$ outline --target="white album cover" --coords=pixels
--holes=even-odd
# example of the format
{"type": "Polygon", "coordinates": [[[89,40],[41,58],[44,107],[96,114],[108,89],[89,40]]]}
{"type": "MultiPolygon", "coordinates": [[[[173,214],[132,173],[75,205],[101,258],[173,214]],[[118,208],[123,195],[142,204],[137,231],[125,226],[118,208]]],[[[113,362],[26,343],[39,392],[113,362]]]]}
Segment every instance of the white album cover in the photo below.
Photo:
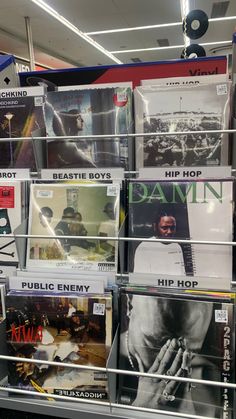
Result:
{"type": "Polygon", "coordinates": [[[76,271],[116,271],[117,261],[118,242],[114,240],[99,239],[100,236],[106,237],[117,237],[119,224],[119,202],[120,188],[119,184],[87,184],[37,184],[31,185],[30,198],[30,209],[28,233],[32,235],[45,235],[49,238],[32,238],[28,240],[27,255],[27,268],[58,268],[63,269],[72,268],[76,271]],[[97,239],[90,239],[85,236],[99,237],[97,239]],[[61,236],[61,238],[54,238],[54,236],[61,236]]]}

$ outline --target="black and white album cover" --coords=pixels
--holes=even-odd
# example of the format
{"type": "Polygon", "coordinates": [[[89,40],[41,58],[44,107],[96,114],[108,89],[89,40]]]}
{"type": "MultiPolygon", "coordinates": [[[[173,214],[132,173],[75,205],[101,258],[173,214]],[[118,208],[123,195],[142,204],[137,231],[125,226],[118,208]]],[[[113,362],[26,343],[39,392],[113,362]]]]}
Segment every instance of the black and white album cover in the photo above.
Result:
{"type": "Polygon", "coordinates": [[[186,414],[218,418],[233,418],[233,391],[229,388],[210,386],[205,384],[185,383],[168,379],[168,375],[185,378],[226,382],[234,382],[234,305],[229,296],[210,298],[198,296],[163,295],[157,291],[149,293],[123,290],[121,294],[121,305],[120,310],[121,316],[119,364],[119,368],[125,370],[167,375],[166,379],[152,378],[122,375],[120,379],[119,392],[119,403],[147,408],[170,411],[186,414]]]}
{"type": "Polygon", "coordinates": [[[232,278],[232,251],[231,246],[209,244],[166,242],[160,241],[160,239],[206,241],[232,241],[232,181],[223,180],[173,181],[139,180],[129,181],[128,193],[129,211],[129,236],[135,238],[146,238],[159,239],[158,242],[144,241],[134,241],[129,244],[129,272],[144,274],[156,274],[160,276],[178,276],[183,278],[190,277],[196,277],[207,278],[201,287],[230,290],[230,282],[232,278]]]}
{"type": "Polygon", "coordinates": [[[28,233],[34,235],[46,235],[46,238],[28,238],[27,255],[27,268],[72,268],[78,271],[116,271],[118,255],[118,242],[113,240],[105,239],[105,237],[117,237],[119,229],[119,207],[120,187],[118,183],[107,184],[87,182],[83,184],[37,184],[31,185],[30,196],[30,207],[28,233]],[[98,237],[98,239],[90,239],[85,236],[98,237]],[[57,240],[54,236],[61,236],[57,240]],[[100,236],[104,238],[99,240],[100,236]]]}
{"type": "MultiPolygon", "coordinates": [[[[37,130],[44,130],[45,127],[43,114],[44,88],[39,86],[37,87],[2,89],[0,91],[0,138],[12,138],[31,137],[33,132],[37,130]]],[[[36,166],[32,140],[23,140],[13,142],[1,141],[0,150],[0,167],[5,168],[30,168],[35,171],[36,166]]]]}
{"type": "Polygon", "coordinates": [[[134,94],[135,100],[135,125],[137,133],[158,133],[151,136],[136,138],[136,168],[145,167],[168,166],[208,166],[224,164],[228,164],[228,138],[226,134],[212,133],[189,134],[188,131],[222,130],[228,128],[229,116],[230,82],[193,85],[189,84],[177,86],[173,85],[157,85],[137,87],[134,94]],[[183,136],[173,134],[161,136],[160,133],[183,132],[183,136]]]}
{"type": "Polygon", "coordinates": [[[67,87],[71,90],[52,92],[48,92],[45,107],[45,119],[47,134],[49,136],[67,136],[68,140],[64,141],[54,140],[48,140],[48,168],[77,168],[122,167],[126,169],[132,168],[129,165],[132,151],[128,144],[128,138],[119,139],[119,134],[126,134],[132,132],[133,123],[132,106],[132,89],[125,82],[123,88],[120,82],[117,87],[106,85],[98,85],[86,87],[80,86],[67,87]],[[99,139],[79,139],[69,140],[71,136],[88,136],[90,135],[107,135],[107,138],[99,139]],[[109,138],[109,135],[118,135],[114,138],[109,138]]]}
{"type": "MultiPolygon", "coordinates": [[[[46,361],[98,367],[105,367],[112,341],[112,296],[108,294],[88,296],[82,295],[60,295],[41,293],[33,293],[10,292],[6,297],[6,315],[7,319],[6,334],[8,353],[14,357],[24,357],[46,361]]],[[[44,364],[22,363],[18,361],[8,363],[8,382],[10,386],[42,393],[52,393],[57,395],[95,399],[103,399],[108,397],[107,376],[92,370],[80,370],[73,368],[66,368],[62,366],[52,366],[44,364]]]]}

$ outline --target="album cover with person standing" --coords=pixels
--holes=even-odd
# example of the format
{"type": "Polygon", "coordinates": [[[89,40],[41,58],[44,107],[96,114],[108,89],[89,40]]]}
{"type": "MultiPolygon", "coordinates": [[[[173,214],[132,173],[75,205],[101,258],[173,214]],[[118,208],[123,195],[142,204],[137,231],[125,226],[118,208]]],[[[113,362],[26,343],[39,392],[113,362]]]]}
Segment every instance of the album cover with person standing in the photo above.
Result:
{"type": "Polygon", "coordinates": [[[15,357],[25,357],[37,360],[59,362],[57,366],[43,364],[25,363],[14,361],[8,362],[8,384],[13,387],[44,393],[55,394],[63,396],[77,397],[95,399],[107,399],[108,395],[107,380],[106,374],[92,370],[69,368],[59,365],[67,363],[78,365],[100,367],[105,368],[112,341],[112,297],[109,293],[101,295],[55,295],[45,293],[17,292],[11,291],[6,297],[6,336],[9,355],[15,357]]]}
{"type": "Polygon", "coordinates": [[[31,185],[30,194],[30,204],[28,234],[48,236],[44,238],[29,238],[27,248],[27,267],[48,268],[72,268],[79,271],[116,271],[118,255],[118,242],[105,237],[117,237],[119,228],[119,211],[120,185],[115,183],[108,184],[102,183],[84,182],[86,183],[58,184],[37,184],[31,185]],[[93,236],[93,240],[86,237],[93,236]]]}
{"type": "Polygon", "coordinates": [[[48,92],[44,109],[46,128],[48,136],[66,136],[68,140],[48,140],[47,144],[48,156],[48,168],[77,168],[122,167],[128,170],[132,168],[132,142],[125,138],[119,138],[119,134],[127,134],[132,132],[133,128],[132,101],[132,83],[119,83],[116,85],[74,86],[61,87],[57,92],[48,92]],[[91,135],[107,135],[107,138],[97,139],[71,139],[70,136],[88,136],[91,135]],[[117,135],[117,137],[109,138],[109,135],[117,135]]]}
{"type": "Polygon", "coordinates": [[[119,383],[119,403],[160,410],[164,410],[186,414],[218,418],[233,418],[233,390],[228,388],[212,386],[202,383],[190,383],[175,381],[168,378],[169,374],[176,377],[234,383],[234,305],[230,294],[219,296],[195,295],[165,294],[158,290],[146,291],[139,291],[122,289],[120,311],[121,315],[119,368],[135,372],[141,372],[167,375],[165,379],[121,375],[119,383]]]}
{"type": "Polygon", "coordinates": [[[231,82],[224,82],[193,85],[189,84],[177,86],[173,85],[157,85],[137,87],[134,92],[135,104],[135,128],[137,133],[153,133],[149,136],[136,138],[136,168],[147,167],[176,166],[214,166],[228,164],[228,134],[214,133],[206,133],[202,131],[210,131],[228,129],[229,119],[229,110],[231,82]],[[171,133],[163,137],[160,133],[171,133]],[[184,132],[175,136],[174,132],[184,132]],[[199,131],[195,134],[188,132],[199,131]]]}
{"type": "MultiPolygon", "coordinates": [[[[196,241],[232,241],[232,180],[167,181],[145,180],[138,179],[129,182],[128,191],[129,223],[129,236],[135,238],[158,239],[158,241],[131,241],[129,245],[129,272],[141,274],[156,274],[156,277],[171,277],[177,276],[184,281],[201,278],[201,286],[196,279],[194,286],[229,290],[232,277],[232,247],[214,244],[201,244],[196,241]],[[197,243],[179,243],[175,240],[188,240],[191,239],[197,243]]],[[[179,286],[179,282],[171,284],[179,286]]]]}

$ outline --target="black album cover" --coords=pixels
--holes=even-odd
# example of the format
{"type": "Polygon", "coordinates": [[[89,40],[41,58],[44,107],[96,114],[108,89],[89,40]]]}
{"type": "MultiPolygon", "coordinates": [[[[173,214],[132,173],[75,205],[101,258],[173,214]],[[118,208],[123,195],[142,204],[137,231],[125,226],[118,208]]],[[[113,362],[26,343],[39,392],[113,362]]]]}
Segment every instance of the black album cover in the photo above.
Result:
{"type": "Polygon", "coordinates": [[[141,167],[172,166],[214,166],[228,164],[228,139],[226,134],[216,133],[205,133],[200,131],[228,129],[229,119],[230,82],[212,83],[195,85],[188,84],[177,86],[173,84],[136,87],[134,95],[135,101],[135,125],[137,133],[155,133],[151,136],[136,138],[136,164],[137,170],[141,167]],[[198,131],[198,134],[189,134],[188,131],[198,131]],[[174,132],[183,132],[183,135],[175,135],[174,132]],[[169,132],[171,134],[163,136],[159,134],[169,132]]]}
{"type": "MultiPolygon", "coordinates": [[[[81,365],[87,365],[97,367],[105,367],[111,345],[112,335],[112,298],[110,294],[88,296],[78,295],[68,296],[47,294],[19,293],[10,292],[6,297],[7,339],[8,352],[10,356],[24,357],[46,361],[51,361],[81,365]]],[[[8,371],[9,371],[8,380],[9,385],[23,389],[39,392],[75,397],[98,399],[107,398],[107,375],[89,370],[81,370],[59,366],[52,366],[44,364],[23,363],[17,362],[9,362],[8,371]]]]}
{"type": "Polygon", "coordinates": [[[231,241],[232,235],[232,181],[223,180],[173,181],[135,180],[129,182],[128,193],[129,219],[129,236],[136,238],[150,238],[159,240],[158,242],[144,241],[134,241],[129,243],[129,272],[145,274],[156,274],[163,276],[195,277],[205,278],[201,286],[218,289],[230,289],[230,282],[232,278],[232,251],[231,246],[226,246],[210,244],[163,242],[159,239],[178,240],[213,241],[231,241]]]}
{"type": "MultiPolygon", "coordinates": [[[[31,137],[34,131],[39,130],[43,131],[45,126],[44,122],[43,111],[44,91],[43,87],[30,87],[26,88],[22,88],[0,89],[0,138],[10,138],[15,139],[23,137],[31,137]]],[[[1,141],[0,150],[0,168],[28,168],[35,170],[36,166],[32,140],[21,140],[12,142],[1,141]]]]}
{"type": "Polygon", "coordinates": [[[132,132],[133,119],[132,112],[132,89],[125,83],[123,88],[120,82],[117,87],[110,87],[106,85],[87,87],[75,86],[73,90],[69,90],[52,92],[48,92],[45,107],[45,119],[47,134],[49,136],[67,136],[68,140],[48,140],[48,168],[77,168],[122,167],[128,169],[132,151],[128,145],[130,143],[127,138],[119,139],[119,134],[126,134],[132,132]],[[90,135],[107,135],[107,138],[99,139],[76,139],[70,140],[70,136],[88,136],[90,135]],[[109,135],[117,135],[117,137],[109,138],[109,135]]]}
{"type": "Polygon", "coordinates": [[[158,294],[158,291],[146,293],[122,290],[121,299],[121,322],[119,368],[134,371],[167,375],[166,379],[151,378],[121,375],[119,387],[119,403],[154,409],[161,409],[186,414],[218,418],[232,418],[233,412],[233,391],[227,388],[210,386],[205,384],[183,383],[168,379],[168,375],[179,377],[226,382],[234,382],[234,306],[230,299],[230,295],[207,300],[207,296],[197,298],[185,295],[171,296],[158,294]]]}

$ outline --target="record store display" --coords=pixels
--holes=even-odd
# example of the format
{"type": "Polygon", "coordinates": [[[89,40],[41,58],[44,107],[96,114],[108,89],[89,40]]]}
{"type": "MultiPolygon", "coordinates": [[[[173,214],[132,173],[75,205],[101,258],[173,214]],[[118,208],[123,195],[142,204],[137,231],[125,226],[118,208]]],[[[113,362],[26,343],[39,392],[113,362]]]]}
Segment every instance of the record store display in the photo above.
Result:
{"type": "Polygon", "coordinates": [[[73,268],[78,270],[113,271],[117,270],[117,242],[110,240],[99,240],[100,236],[117,237],[119,225],[119,203],[120,189],[119,184],[102,184],[77,183],[73,184],[45,184],[31,185],[29,223],[28,234],[45,235],[50,239],[32,238],[28,240],[27,253],[27,268],[33,267],[52,268],[73,268]],[[98,239],[90,240],[85,236],[96,236],[98,239]],[[63,236],[75,236],[75,238],[63,238],[63,236]],[[61,239],[54,239],[54,236],[61,236],[61,239]]]}
{"type": "Polygon", "coordinates": [[[136,138],[136,166],[137,170],[141,167],[170,166],[214,166],[228,164],[228,139],[227,134],[216,133],[212,134],[188,134],[189,131],[219,130],[228,128],[229,116],[230,82],[226,83],[210,83],[205,85],[183,86],[143,86],[135,89],[135,125],[137,133],[153,133],[149,136],[136,138]],[[161,136],[157,133],[170,132],[170,135],[161,136]],[[174,135],[175,131],[184,132],[183,135],[174,135]]]}
{"type": "Polygon", "coordinates": [[[218,418],[233,418],[233,390],[228,388],[211,386],[201,383],[194,384],[168,380],[168,375],[179,377],[226,382],[234,382],[234,305],[230,295],[224,297],[190,294],[161,293],[157,291],[139,291],[124,289],[121,295],[121,305],[120,310],[121,316],[120,337],[119,368],[125,370],[167,375],[167,379],[150,378],[125,375],[121,375],[119,390],[119,403],[146,408],[166,410],[178,413],[218,418]]]}
{"type": "MultiPolygon", "coordinates": [[[[232,235],[236,232],[235,190],[230,163],[231,143],[229,134],[232,88],[225,56],[222,61],[205,58],[191,60],[192,54],[203,58],[207,52],[199,45],[191,42],[181,53],[191,59],[174,62],[142,63],[138,71],[135,64],[82,69],[76,81],[77,69],[69,69],[71,86],[65,86],[61,72],[48,71],[41,77],[31,72],[27,80],[31,87],[0,90],[0,179],[0,316],[0,359],[2,354],[5,370],[0,367],[2,399],[13,400],[48,414],[72,415],[107,416],[129,416],[128,407],[132,417],[143,419],[150,415],[197,419],[234,419],[235,389],[224,385],[235,383],[235,295],[233,291],[236,263],[233,257],[232,235]],[[2,138],[32,137],[37,130],[37,141],[7,142],[2,138]],[[119,79],[133,80],[113,82],[118,66],[119,79]],[[215,380],[219,385],[208,385],[215,380]],[[187,379],[178,382],[172,378],[187,379]],[[142,374],[152,374],[152,379],[142,374]]],[[[183,21],[184,35],[194,40],[204,35],[209,24],[207,15],[200,10],[192,10],[183,21]]]]}

